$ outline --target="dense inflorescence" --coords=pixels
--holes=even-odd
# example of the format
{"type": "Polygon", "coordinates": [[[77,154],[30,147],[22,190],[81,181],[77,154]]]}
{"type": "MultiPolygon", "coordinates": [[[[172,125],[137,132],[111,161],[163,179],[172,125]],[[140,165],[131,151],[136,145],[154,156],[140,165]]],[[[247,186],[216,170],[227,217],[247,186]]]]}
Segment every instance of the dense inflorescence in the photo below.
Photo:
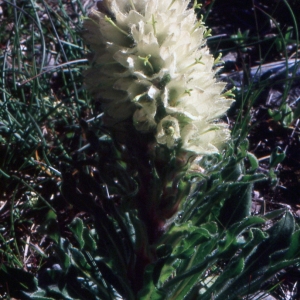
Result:
{"type": "Polygon", "coordinates": [[[83,36],[93,52],[90,60],[92,66],[85,72],[85,79],[87,87],[94,97],[101,102],[103,111],[110,119],[110,123],[117,123],[132,117],[136,130],[143,132],[153,132],[158,144],[166,145],[170,149],[177,147],[185,151],[200,155],[219,152],[230,134],[226,124],[219,121],[220,117],[225,114],[233,101],[224,91],[225,83],[219,82],[215,79],[216,71],[214,67],[215,62],[205,43],[209,30],[197,19],[193,9],[188,9],[188,1],[182,0],[104,0],[98,4],[99,11],[92,10],[89,17],[85,20],[83,36]]]}

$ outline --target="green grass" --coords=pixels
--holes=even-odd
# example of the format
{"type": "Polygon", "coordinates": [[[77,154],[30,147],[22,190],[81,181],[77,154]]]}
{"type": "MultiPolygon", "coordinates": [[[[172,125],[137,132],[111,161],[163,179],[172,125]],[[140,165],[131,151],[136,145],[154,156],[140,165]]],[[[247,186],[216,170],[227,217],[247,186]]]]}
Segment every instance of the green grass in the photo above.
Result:
{"type": "Polygon", "coordinates": [[[25,254],[26,237],[31,237],[31,244],[38,246],[41,235],[35,232],[47,210],[55,211],[53,199],[57,196],[61,175],[59,169],[62,162],[72,160],[72,154],[85,143],[79,124],[80,118],[86,118],[92,114],[90,107],[90,99],[83,87],[83,79],[81,73],[86,66],[86,50],[79,34],[81,19],[86,13],[80,1],[73,1],[67,6],[60,1],[54,10],[46,1],[4,1],[4,20],[1,24],[0,38],[2,46],[0,57],[1,74],[0,84],[0,159],[1,185],[0,189],[1,205],[1,244],[3,245],[2,260],[12,266],[27,267],[26,259],[31,258],[37,253],[33,245],[29,252],[25,254]]]}

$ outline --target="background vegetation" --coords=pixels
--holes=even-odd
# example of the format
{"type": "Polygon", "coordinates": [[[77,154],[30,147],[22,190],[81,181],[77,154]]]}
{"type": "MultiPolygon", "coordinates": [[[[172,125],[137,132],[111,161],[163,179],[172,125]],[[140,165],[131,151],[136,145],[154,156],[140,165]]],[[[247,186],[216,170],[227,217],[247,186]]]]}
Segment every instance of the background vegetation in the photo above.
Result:
{"type": "MultiPolygon", "coordinates": [[[[136,213],[124,200],[135,197],[139,190],[138,178],[134,177],[134,163],[124,155],[101,124],[101,109],[90,98],[83,86],[82,70],[87,67],[87,50],[80,36],[82,18],[93,3],[81,1],[12,0],[0,2],[0,59],[1,63],[0,90],[0,294],[2,298],[33,299],[135,299],[184,299],[215,299],[259,299],[271,294],[278,299],[299,299],[299,233],[298,229],[299,183],[299,103],[298,32],[300,7],[297,1],[204,1],[201,9],[197,9],[214,33],[207,43],[215,56],[222,52],[225,63],[219,77],[235,87],[236,102],[228,114],[227,121],[232,129],[232,141],[226,152],[219,156],[207,157],[202,163],[207,170],[205,178],[190,174],[185,176],[181,188],[187,182],[193,186],[188,202],[184,203],[173,227],[155,243],[147,245],[147,255],[142,255],[145,231],[136,213]],[[141,268],[133,257],[149,259],[141,268]],[[139,282],[145,272],[146,284],[139,282]],[[251,206],[252,217],[246,216],[251,206]]],[[[133,144],[139,140],[133,133],[131,138],[133,144]]],[[[161,183],[163,170],[156,181],[161,183]]]]}

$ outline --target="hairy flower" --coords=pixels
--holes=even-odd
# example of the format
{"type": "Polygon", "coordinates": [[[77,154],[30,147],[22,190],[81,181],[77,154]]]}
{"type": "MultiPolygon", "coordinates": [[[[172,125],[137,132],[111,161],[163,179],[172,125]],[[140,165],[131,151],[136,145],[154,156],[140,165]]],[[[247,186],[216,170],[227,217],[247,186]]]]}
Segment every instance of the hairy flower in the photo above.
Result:
{"type": "Polygon", "coordinates": [[[98,3],[99,11],[93,10],[88,18],[84,22],[85,29],[83,36],[93,51],[93,55],[90,59],[92,66],[85,74],[87,88],[95,98],[99,100],[106,115],[116,122],[131,118],[137,130],[144,132],[154,132],[158,144],[164,144],[169,148],[179,147],[184,150],[198,154],[217,153],[229,136],[229,132],[225,124],[219,122],[218,118],[225,114],[233,100],[222,94],[226,84],[215,80],[214,59],[205,44],[205,38],[209,33],[204,25],[197,19],[193,9],[188,9],[189,1],[181,0],[104,0],[98,3]]]}
{"type": "Polygon", "coordinates": [[[172,148],[176,142],[180,137],[180,129],[178,121],[176,118],[169,116],[164,117],[159,123],[157,127],[157,139],[158,143],[162,144],[166,144],[169,148],[172,148]]]}

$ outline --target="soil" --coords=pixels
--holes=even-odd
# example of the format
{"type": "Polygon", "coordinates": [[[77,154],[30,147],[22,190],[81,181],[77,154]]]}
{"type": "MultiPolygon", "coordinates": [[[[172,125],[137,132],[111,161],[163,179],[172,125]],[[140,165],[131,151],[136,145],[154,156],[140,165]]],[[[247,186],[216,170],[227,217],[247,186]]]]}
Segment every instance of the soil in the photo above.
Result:
{"type": "MultiPolygon", "coordinates": [[[[229,1],[206,1],[200,13],[205,14],[207,8],[213,4],[211,11],[207,18],[206,23],[213,31],[213,36],[220,36],[209,40],[208,44],[212,50],[222,52],[225,64],[221,77],[229,82],[233,79],[238,88],[245,82],[245,74],[252,74],[248,80],[249,84],[254,81],[257,89],[262,88],[260,95],[256,100],[251,111],[250,132],[248,137],[250,144],[249,150],[259,159],[261,172],[269,170],[269,157],[275,149],[286,154],[285,159],[273,169],[278,177],[278,182],[258,184],[255,187],[255,199],[265,200],[269,207],[274,204],[289,205],[297,218],[299,213],[300,203],[300,177],[299,120],[296,114],[291,123],[285,124],[271,117],[269,110],[279,110],[285,102],[295,111],[299,110],[300,85],[300,71],[299,64],[295,65],[295,61],[293,60],[294,69],[286,73],[284,56],[295,59],[297,47],[296,43],[290,42],[285,48],[279,49],[274,46],[275,42],[269,39],[278,34],[278,27],[284,33],[291,29],[292,36],[296,36],[295,27],[288,6],[282,1],[273,1],[269,0],[259,1],[251,0],[245,1],[231,0],[229,1]],[[242,45],[237,49],[232,49],[237,45],[233,44],[232,39],[228,41],[230,36],[237,35],[239,30],[242,34],[247,32],[248,41],[254,39],[252,45],[242,45]],[[263,61],[262,76],[254,76],[255,67],[263,61]],[[255,44],[256,37],[267,41],[259,44],[255,44]],[[293,81],[287,81],[294,75],[293,81]],[[286,95],[285,89],[289,89],[286,95]]],[[[296,1],[288,1],[295,16],[300,16],[300,3],[296,1]]],[[[233,124],[235,115],[229,115],[233,124]]]]}

